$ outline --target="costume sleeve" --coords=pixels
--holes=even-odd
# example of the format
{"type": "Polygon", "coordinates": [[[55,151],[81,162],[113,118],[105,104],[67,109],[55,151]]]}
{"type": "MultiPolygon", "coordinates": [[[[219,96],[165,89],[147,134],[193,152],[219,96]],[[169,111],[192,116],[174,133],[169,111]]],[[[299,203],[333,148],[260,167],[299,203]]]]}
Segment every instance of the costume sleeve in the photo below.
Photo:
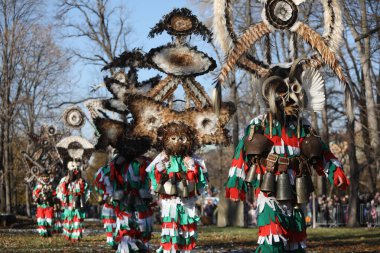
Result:
{"type": "Polygon", "coordinates": [[[113,194],[113,189],[112,185],[110,181],[109,172],[110,172],[110,168],[109,166],[105,166],[101,168],[100,168],[96,174],[95,177],[94,184],[95,188],[95,192],[96,192],[103,197],[103,201],[104,200],[109,196],[112,196],[113,194]]]}
{"type": "Polygon", "coordinates": [[[66,198],[67,194],[68,196],[67,188],[66,177],[63,177],[60,181],[56,189],[57,195],[57,200],[58,198],[61,202],[65,202],[66,198]]]}
{"type": "Polygon", "coordinates": [[[337,159],[326,144],[321,141],[323,145],[323,158],[319,161],[315,167],[316,170],[319,175],[326,176],[331,184],[334,184],[336,187],[339,183],[339,178],[338,180],[339,176],[343,182],[343,183],[340,187],[340,189],[345,190],[349,184],[349,180],[346,177],[343,171],[343,167],[339,160],[337,159]]]}
{"type": "Polygon", "coordinates": [[[234,154],[229,171],[228,176],[227,182],[225,184],[226,190],[225,197],[235,201],[241,200],[244,201],[246,193],[248,190],[248,186],[245,180],[246,173],[248,169],[244,147],[244,142],[250,127],[248,126],[246,133],[240,141],[235,150],[234,154]]]}
{"type": "Polygon", "coordinates": [[[196,187],[198,191],[199,195],[200,194],[204,191],[207,186],[207,169],[204,162],[200,164],[198,160],[196,160],[197,165],[196,168],[196,176],[197,174],[196,183],[196,187]],[[206,170],[206,174],[205,172],[206,170]]]}
{"type": "Polygon", "coordinates": [[[33,196],[33,200],[36,202],[38,199],[40,195],[42,187],[41,184],[38,183],[34,188],[32,195],[33,196]]]}
{"type": "Polygon", "coordinates": [[[154,190],[156,189],[160,180],[161,176],[161,172],[165,170],[165,166],[164,164],[166,160],[166,155],[165,157],[164,153],[161,153],[147,166],[146,171],[148,175],[150,182],[151,189],[154,190]]]}

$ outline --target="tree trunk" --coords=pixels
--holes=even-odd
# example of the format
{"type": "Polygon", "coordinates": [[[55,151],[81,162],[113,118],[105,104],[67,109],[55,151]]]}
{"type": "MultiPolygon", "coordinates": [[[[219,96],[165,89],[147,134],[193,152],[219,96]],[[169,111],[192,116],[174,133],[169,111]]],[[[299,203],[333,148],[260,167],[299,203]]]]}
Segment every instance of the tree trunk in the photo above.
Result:
{"type": "Polygon", "coordinates": [[[354,227],[359,225],[358,219],[359,199],[358,201],[359,181],[359,175],[360,173],[358,163],[356,157],[355,134],[355,121],[351,123],[347,123],[348,137],[348,149],[350,169],[350,176],[349,199],[348,220],[347,227],[354,227]]]}
{"type": "MultiPolygon", "coordinates": [[[[371,55],[370,46],[370,38],[366,37],[363,41],[364,41],[364,52],[360,53],[360,60],[362,65],[363,71],[363,76],[366,90],[365,94],[367,103],[367,116],[369,129],[370,141],[371,146],[373,150],[373,154],[375,159],[376,168],[371,168],[372,179],[374,187],[374,193],[376,190],[376,176],[379,166],[378,156],[379,154],[379,141],[378,128],[376,116],[376,107],[374,99],[372,81],[371,83],[370,64],[370,53],[371,55]]],[[[360,2],[362,18],[362,31],[361,29],[362,34],[366,34],[368,29],[367,18],[367,9],[365,0],[361,0],[360,2]]]]}
{"type": "Polygon", "coordinates": [[[12,212],[11,193],[11,184],[10,179],[11,179],[10,175],[11,171],[11,167],[9,163],[10,159],[9,149],[10,141],[10,125],[7,121],[5,124],[4,131],[4,138],[5,136],[4,143],[4,151],[3,149],[4,155],[3,159],[4,165],[4,173],[5,193],[5,197],[6,213],[10,213],[12,212]]]}
{"type": "Polygon", "coordinates": [[[26,204],[25,202],[26,206],[26,213],[28,217],[31,217],[31,204],[30,189],[28,184],[26,184],[25,187],[25,194],[26,204]]]}
{"type": "Polygon", "coordinates": [[[236,105],[237,109],[237,110],[232,119],[232,129],[233,127],[232,134],[232,140],[233,146],[235,149],[239,142],[239,124],[238,109],[238,105],[239,101],[238,98],[238,94],[236,80],[235,71],[234,71],[231,76],[230,82],[231,84],[231,96],[232,102],[236,105]]]}

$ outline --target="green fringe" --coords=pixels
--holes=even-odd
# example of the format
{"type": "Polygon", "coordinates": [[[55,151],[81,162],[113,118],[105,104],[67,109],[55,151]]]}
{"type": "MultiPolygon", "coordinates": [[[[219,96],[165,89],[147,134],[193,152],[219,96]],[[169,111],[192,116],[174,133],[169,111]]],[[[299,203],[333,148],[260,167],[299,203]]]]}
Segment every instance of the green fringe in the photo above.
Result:
{"type": "Polygon", "coordinates": [[[264,208],[262,212],[258,214],[257,223],[258,227],[268,225],[272,222],[273,223],[277,223],[276,218],[277,218],[279,223],[286,229],[289,225],[289,217],[288,217],[282,213],[281,209],[275,203],[275,210],[274,210],[266,204],[265,204],[264,208]]]}
{"type": "Polygon", "coordinates": [[[193,236],[186,238],[181,237],[183,236],[170,236],[168,235],[162,236],[161,241],[161,243],[165,243],[172,242],[174,244],[184,245],[188,245],[191,244],[192,240],[193,239],[198,240],[198,235],[196,232],[193,236]]]}
{"type": "Polygon", "coordinates": [[[266,241],[264,243],[258,246],[255,252],[258,253],[283,253],[285,252],[284,245],[282,241],[276,242],[272,242],[272,245],[269,244],[268,245],[266,241]]]}

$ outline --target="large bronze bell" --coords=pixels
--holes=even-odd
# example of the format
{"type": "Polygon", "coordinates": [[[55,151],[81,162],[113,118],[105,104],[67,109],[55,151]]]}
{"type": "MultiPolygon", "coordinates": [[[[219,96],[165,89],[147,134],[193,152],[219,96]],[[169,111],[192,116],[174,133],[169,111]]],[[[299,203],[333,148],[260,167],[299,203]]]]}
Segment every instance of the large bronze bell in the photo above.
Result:
{"type": "Polygon", "coordinates": [[[156,193],[161,194],[165,194],[165,191],[163,185],[160,183],[159,183],[156,188],[155,191],[156,193]]]}
{"type": "Polygon", "coordinates": [[[309,136],[303,140],[300,146],[301,154],[305,156],[311,164],[315,164],[320,159],[321,159],[323,151],[323,147],[320,139],[316,136],[309,136]]]}
{"type": "Polygon", "coordinates": [[[276,188],[275,187],[275,175],[271,172],[266,172],[263,177],[263,179],[261,185],[260,190],[264,192],[275,192],[276,188]]]}
{"type": "Polygon", "coordinates": [[[303,174],[302,176],[296,177],[295,183],[296,187],[297,203],[300,204],[307,203],[309,200],[309,194],[310,196],[309,187],[311,186],[308,186],[309,183],[306,175],[303,174]]]}
{"type": "Polygon", "coordinates": [[[254,133],[251,140],[250,141],[248,137],[244,142],[244,146],[246,155],[261,155],[270,152],[271,148],[272,148],[273,144],[267,137],[262,134],[256,133],[254,133]]]}
{"type": "Polygon", "coordinates": [[[186,180],[181,180],[178,184],[178,190],[179,196],[184,197],[182,198],[187,198],[189,196],[189,192],[186,180]]]}
{"type": "Polygon", "coordinates": [[[246,182],[251,182],[255,179],[256,173],[256,165],[254,164],[253,163],[250,167],[246,176],[245,179],[246,182]]]}
{"type": "Polygon", "coordinates": [[[165,190],[165,187],[164,186],[168,179],[169,179],[169,175],[165,173],[164,172],[161,176],[160,180],[156,189],[155,190],[156,193],[161,194],[167,194],[165,190]]]}
{"type": "Polygon", "coordinates": [[[277,183],[277,190],[276,199],[281,201],[290,200],[294,199],[293,193],[289,178],[288,174],[284,173],[282,173],[278,176],[277,183]]]}

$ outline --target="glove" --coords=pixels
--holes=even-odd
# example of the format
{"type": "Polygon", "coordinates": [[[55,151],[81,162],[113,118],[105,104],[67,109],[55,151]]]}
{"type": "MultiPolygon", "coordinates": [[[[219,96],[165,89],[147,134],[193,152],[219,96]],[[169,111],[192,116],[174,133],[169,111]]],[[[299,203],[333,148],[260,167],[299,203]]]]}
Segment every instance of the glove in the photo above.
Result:
{"type": "Polygon", "coordinates": [[[342,190],[346,190],[347,186],[350,184],[349,181],[343,172],[344,171],[340,168],[337,168],[335,172],[334,173],[334,185],[338,187],[338,188],[342,190]]]}

